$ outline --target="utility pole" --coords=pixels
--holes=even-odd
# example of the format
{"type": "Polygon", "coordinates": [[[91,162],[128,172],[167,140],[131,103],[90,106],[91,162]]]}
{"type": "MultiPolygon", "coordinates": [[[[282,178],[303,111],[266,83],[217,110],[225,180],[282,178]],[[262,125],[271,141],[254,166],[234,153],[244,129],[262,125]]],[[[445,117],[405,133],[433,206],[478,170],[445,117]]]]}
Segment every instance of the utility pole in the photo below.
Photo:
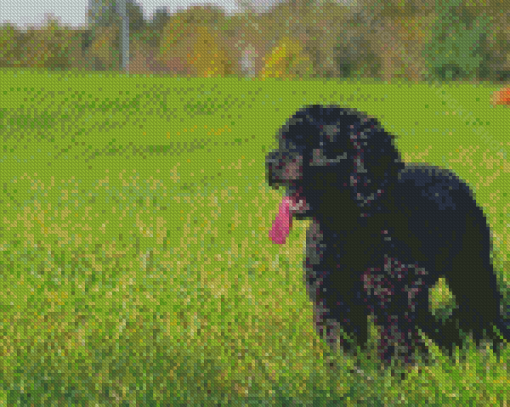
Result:
{"type": "Polygon", "coordinates": [[[94,0],[88,0],[88,3],[87,20],[88,27],[90,30],[95,22],[96,16],[98,14],[99,4],[94,0]]]}
{"type": "Polygon", "coordinates": [[[121,69],[127,73],[129,73],[129,20],[127,11],[126,6],[126,0],[119,0],[118,7],[118,12],[121,18],[121,69]]]}

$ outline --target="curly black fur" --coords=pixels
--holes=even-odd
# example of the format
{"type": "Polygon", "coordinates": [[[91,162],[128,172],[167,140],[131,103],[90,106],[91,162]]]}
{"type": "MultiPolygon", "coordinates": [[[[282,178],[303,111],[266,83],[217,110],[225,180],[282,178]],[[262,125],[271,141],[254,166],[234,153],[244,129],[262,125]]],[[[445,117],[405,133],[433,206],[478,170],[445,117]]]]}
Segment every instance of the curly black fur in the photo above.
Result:
{"type": "Polygon", "coordinates": [[[316,325],[320,335],[332,343],[339,340],[345,350],[353,348],[351,343],[339,335],[339,327],[364,349],[367,341],[367,318],[371,313],[382,328],[380,355],[388,364],[395,355],[406,363],[415,361],[415,350],[423,345],[417,331],[418,327],[451,355],[454,345],[463,345],[459,327],[466,332],[471,332],[477,343],[484,337],[492,339],[495,344],[503,341],[491,328],[495,325],[506,339],[510,340],[510,331],[500,316],[501,299],[490,258],[491,247],[490,232],[484,213],[477,205],[469,187],[450,171],[435,167],[403,163],[395,146],[393,136],[385,132],[377,120],[353,109],[315,105],[301,109],[282,127],[278,138],[279,148],[269,153],[265,159],[269,186],[285,188],[288,205],[283,205],[272,232],[285,235],[273,238],[276,243],[284,243],[286,232],[285,217],[314,219],[306,237],[305,280],[309,294],[314,303],[316,325]],[[436,319],[429,309],[429,290],[443,275],[455,297],[457,306],[449,319],[444,323],[436,319]]]}

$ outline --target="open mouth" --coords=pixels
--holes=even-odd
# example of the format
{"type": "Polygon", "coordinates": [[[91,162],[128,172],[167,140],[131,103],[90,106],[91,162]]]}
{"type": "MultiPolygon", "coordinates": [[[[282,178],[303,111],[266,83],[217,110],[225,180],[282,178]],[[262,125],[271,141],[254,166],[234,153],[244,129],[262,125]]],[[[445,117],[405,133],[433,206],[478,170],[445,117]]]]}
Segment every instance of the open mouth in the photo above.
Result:
{"type": "Polygon", "coordinates": [[[269,236],[273,243],[278,244],[284,244],[292,226],[292,218],[293,214],[304,212],[308,206],[304,197],[301,197],[298,192],[293,193],[289,193],[284,196],[280,204],[278,213],[272,225],[269,236]]]}
{"type": "Polygon", "coordinates": [[[290,200],[289,207],[291,214],[294,213],[300,213],[306,211],[306,210],[308,206],[304,197],[299,194],[299,192],[295,192],[293,193],[287,193],[286,195],[289,199],[290,200]]]}

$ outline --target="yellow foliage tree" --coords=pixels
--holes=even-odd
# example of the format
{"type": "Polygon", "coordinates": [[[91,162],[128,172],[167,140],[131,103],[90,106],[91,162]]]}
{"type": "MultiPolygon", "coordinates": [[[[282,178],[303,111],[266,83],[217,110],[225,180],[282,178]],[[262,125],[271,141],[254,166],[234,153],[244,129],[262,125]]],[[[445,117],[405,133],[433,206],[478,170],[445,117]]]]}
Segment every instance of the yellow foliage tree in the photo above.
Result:
{"type": "Polygon", "coordinates": [[[263,60],[265,60],[265,65],[259,74],[260,79],[271,78],[294,78],[298,77],[305,78],[309,77],[313,72],[313,65],[307,55],[303,55],[302,48],[298,40],[293,40],[286,36],[280,42],[277,47],[273,48],[271,55],[263,60]]]}
{"type": "Polygon", "coordinates": [[[188,54],[188,63],[195,66],[200,77],[224,76],[232,74],[232,64],[224,50],[220,49],[215,40],[216,35],[212,35],[207,29],[206,27],[198,27],[195,43],[192,52],[188,54]]]}
{"type": "Polygon", "coordinates": [[[170,18],[162,30],[160,43],[154,59],[155,62],[167,66],[176,64],[180,66],[192,76],[196,76],[196,69],[194,66],[190,67],[183,66],[187,63],[187,56],[192,49],[193,31],[192,25],[188,23],[185,19],[179,16],[170,18]]]}
{"type": "Polygon", "coordinates": [[[181,18],[171,18],[162,31],[160,47],[158,55],[156,59],[162,62],[167,60],[174,56],[175,56],[175,48],[184,42],[187,42],[192,35],[192,26],[181,18]]]}

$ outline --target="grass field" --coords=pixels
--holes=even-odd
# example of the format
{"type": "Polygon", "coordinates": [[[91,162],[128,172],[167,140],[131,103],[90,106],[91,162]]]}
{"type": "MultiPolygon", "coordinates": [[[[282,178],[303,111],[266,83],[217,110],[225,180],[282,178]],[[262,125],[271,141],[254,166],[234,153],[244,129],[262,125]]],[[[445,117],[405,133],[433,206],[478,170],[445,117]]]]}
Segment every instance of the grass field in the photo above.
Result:
{"type": "MultiPolygon", "coordinates": [[[[297,221],[286,245],[273,245],[267,235],[282,195],[266,186],[264,160],[279,128],[299,107],[310,104],[334,104],[356,108],[378,118],[387,131],[397,135],[397,144],[405,161],[424,162],[452,169],[473,188],[494,232],[495,264],[500,279],[510,277],[509,203],[510,169],[509,108],[489,104],[495,86],[466,84],[454,85],[403,84],[368,81],[300,81],[162,78],[101,74],[78,74],[0,69],[0,183],[0,281],[2,292],[0,393],[8,405],[145,405],[371,405],[503,405],[510,400],[508,367],[510,345],[497,364],[492,353],[467,347],[461,351],[462,360],[453,364],[431,343],[436,362],[432,365],[406,369],[405,377],[381,370],[375,361],[377,333],[372,325],[371,350],[360,361],[363,373],[350,372],[356,360],[330,353],[313,329],[312,306],[301,278],[306,221],[297,221]]],[[[446,316],[453,303],[444,284],[434,290],[434,310],[446,316]]]]}

